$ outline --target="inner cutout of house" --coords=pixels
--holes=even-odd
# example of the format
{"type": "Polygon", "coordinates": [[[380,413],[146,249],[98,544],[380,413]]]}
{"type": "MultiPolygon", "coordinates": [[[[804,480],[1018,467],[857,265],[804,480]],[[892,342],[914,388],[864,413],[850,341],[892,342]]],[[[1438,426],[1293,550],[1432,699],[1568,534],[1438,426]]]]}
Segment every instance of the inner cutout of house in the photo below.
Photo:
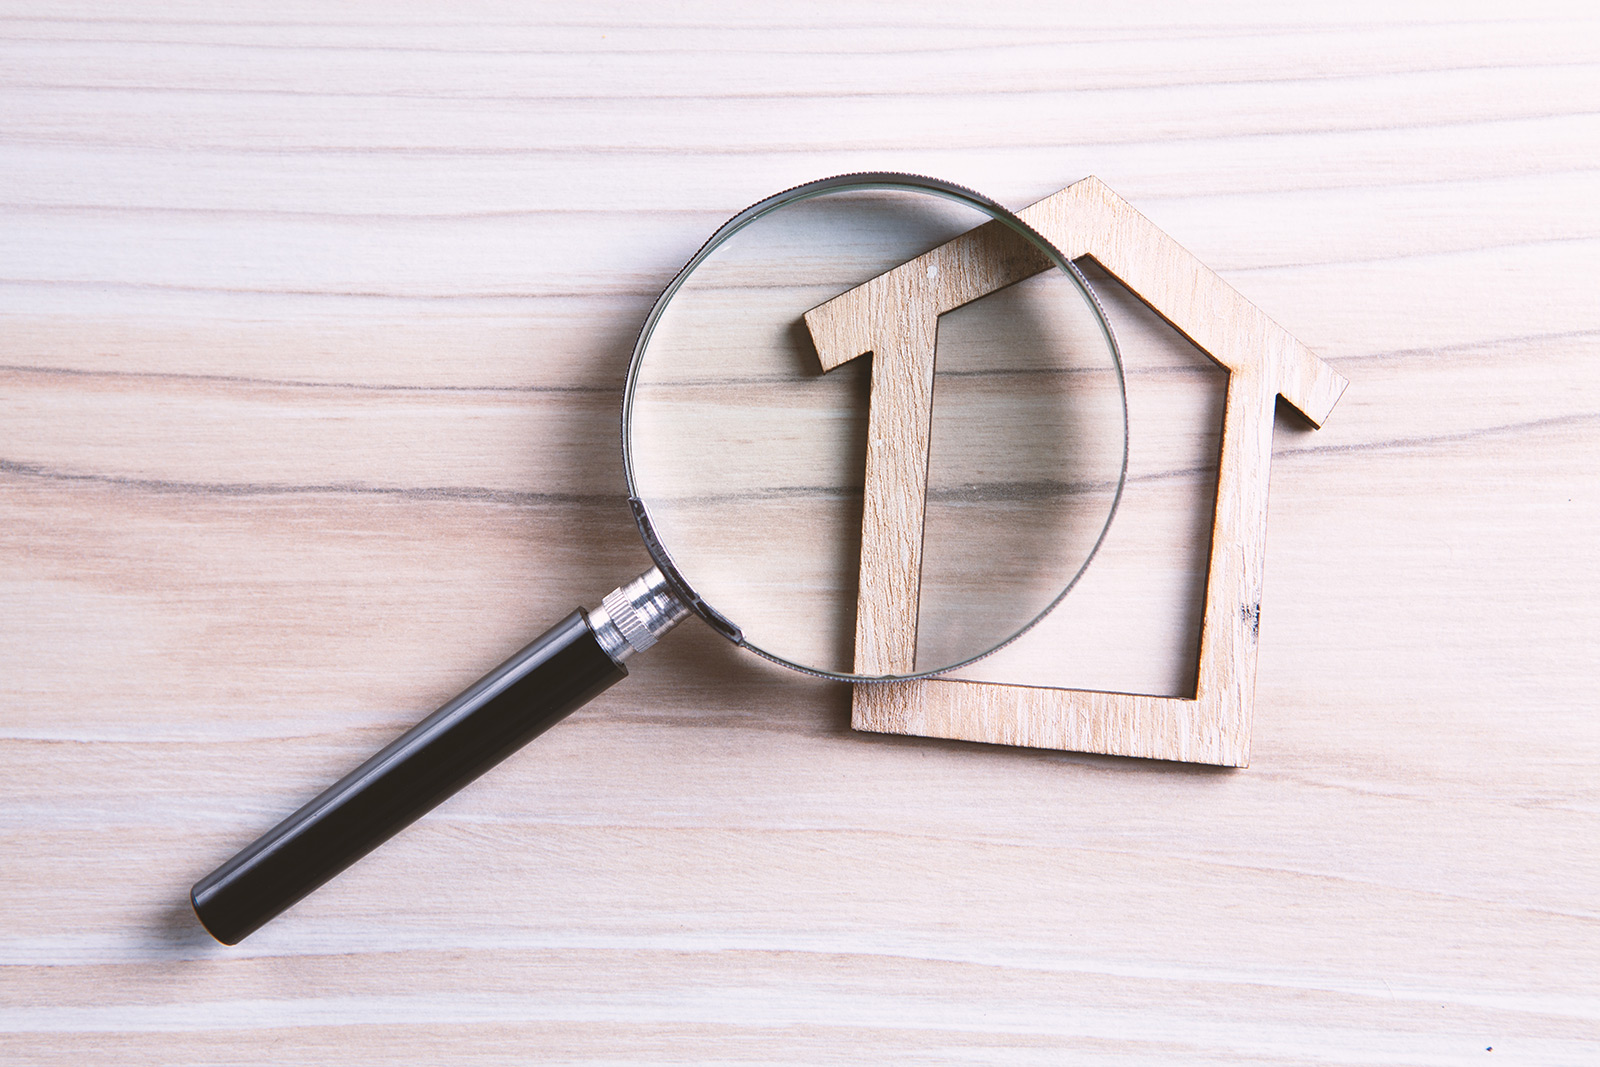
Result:
{"type": "MultiPolygon", "coordinates": [[[[1005,651],[957,676],[855,685],[851,725],[859,730],[1234,766],[1248,765],[1258,646],[1273,424],[1279,395],[1319,427],[1342,395],[1347,381],[1097,178],[1090,176],[1017,213],[1084,271],[1108,300],[1119,330],[1132,336],[1126,386],[1131,441],[1128,481],[1121,510],[1085,579],[1026,640],[1061,642],[1057,676],[1026,684],[993,680],[1008,667],[1005,651]],[[1161,464],[1162,448],[1215,457],[1215,463],[1161,464]],[[1166,646],[1145,639],[1152,629],[1195,636],[1166,646]],[[1183,336],[1161,338],[1155,315],[1183,336]]],[[[939,315],[1044,269],[1037,261],[1014,259],[997,268],[1006,232],[996,223],[969,232],[820,305],[804,317],[824,372],[872,352],[875,359],[870,422],[888,424],[929,414],[894,410],[911,392],[881,387],[880,353],[894,353],[893,374],[932,374],[939,315]],[[907,285],[908,279],[950,278],[976,262],[985,267],[964,286],[907,285]]],[[[888,591],[917,585],[918,574],[887,573],[907,563],[879,547],[904,536],[874,517],[906,513],[904,494],[924,492],[924,483],[898,477],[869,459],[865,477],[855,668],[862,674],[908,673],[914,653],[916,609],[888,591]]]]}

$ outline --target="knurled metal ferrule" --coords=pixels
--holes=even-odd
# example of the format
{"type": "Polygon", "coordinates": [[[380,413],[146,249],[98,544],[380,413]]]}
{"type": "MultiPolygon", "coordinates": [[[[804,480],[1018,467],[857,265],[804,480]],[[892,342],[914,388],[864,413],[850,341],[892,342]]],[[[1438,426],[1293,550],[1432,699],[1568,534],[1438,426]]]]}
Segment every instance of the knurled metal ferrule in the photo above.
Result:
{"type": "Polygon", "coordinates": [[[659,568],[653,568],[604,597],[599,608],[589,613],[590,626],[603,649],[618,663],[652,647],[661,636],[689,614],[689,610],[673,592],[659,568]]]}

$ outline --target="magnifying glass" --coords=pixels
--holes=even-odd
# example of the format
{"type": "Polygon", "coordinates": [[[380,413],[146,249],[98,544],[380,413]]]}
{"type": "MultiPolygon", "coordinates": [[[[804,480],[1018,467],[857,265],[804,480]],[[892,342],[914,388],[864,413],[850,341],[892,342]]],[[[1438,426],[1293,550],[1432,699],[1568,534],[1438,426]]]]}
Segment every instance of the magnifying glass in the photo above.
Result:
{"type": "Polygon", "coordinates": [[[801,672],[862,683],[930,676],[966,666],[1016,639],[1050,611],[1081,576],[1106,533],[1122,491],[1129,443],[1122,366],[1110,325],[1082,275],[1036,230],[993,200],[948,182],[911,175],[870,172],[810,182],[756,203],[724,224],[671,281],[648,314],[634,348],[624,395],[622,449],[630,506],[655,566],[607,595],[594,611],[577,610],[200,881],[190,895],[197,917],[218,941],[234,945],[628,673],[624,663],[692,614],[749,651],[801,672]],[[875,338],[876,350],[851,351],[850,338],[875,338]]]}

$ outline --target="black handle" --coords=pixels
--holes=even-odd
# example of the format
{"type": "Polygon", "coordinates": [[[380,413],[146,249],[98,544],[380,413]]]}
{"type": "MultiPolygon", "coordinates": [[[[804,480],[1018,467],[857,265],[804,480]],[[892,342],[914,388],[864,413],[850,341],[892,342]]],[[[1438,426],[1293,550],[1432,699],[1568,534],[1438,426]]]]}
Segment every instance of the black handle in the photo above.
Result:
{"type": "Polygon", "coordinates": [[[601,647],[583,611],[578,610],[197,883],[190,894],[195,913],[208,931],[223,944],[234,945],[553,725],[627,675],[627,670],[601,647]]]}

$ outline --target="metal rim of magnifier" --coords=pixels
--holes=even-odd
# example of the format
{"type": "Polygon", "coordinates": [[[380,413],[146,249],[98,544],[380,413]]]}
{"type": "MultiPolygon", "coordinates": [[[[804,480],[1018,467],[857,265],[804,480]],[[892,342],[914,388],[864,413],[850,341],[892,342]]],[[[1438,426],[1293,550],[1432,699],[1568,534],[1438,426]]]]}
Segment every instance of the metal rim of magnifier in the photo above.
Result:
{"type": "Polygon", "coordinates": [[[1119,345],[1099,298],[1077,267],[1062,255],[1049,240],[1002,204],[965,187],[940,179],[899,172],[859,172],[830,177],[795,186],[748,207],[720,227],[664,288],[644,321],[635,344],[627,375],[622,408],[621,446],[631,511],[650,555],[682,602],[729,640],[773,662],[808,675],[851,682],[895,681],[932,677],[965,667],[1013,643],[1053,610],[1077,584],[1102,545],[1119,506],[1127,478],[1129,435],[1125,376],[1119,345]],[[747,641],[738,626],[699,596],[672,560],[671,554],[658,536],[637,485],[633,461],[632,416],[641,365],[655,328],[669,303],[693,272],[726,240],[764,216],[786,206],[829,193],[896,189],[933,194],[971,207],[1013,229],[1042,249],[1054,265],[1066,274],[1091,306],[1112,355],[1122,411],[1122,458],[1113,501],[1092,548],[1060,593],[1032,619],[996,645],[958,662],[925,671],[878,677],[831,671],[793,662],[747,641]]]}

